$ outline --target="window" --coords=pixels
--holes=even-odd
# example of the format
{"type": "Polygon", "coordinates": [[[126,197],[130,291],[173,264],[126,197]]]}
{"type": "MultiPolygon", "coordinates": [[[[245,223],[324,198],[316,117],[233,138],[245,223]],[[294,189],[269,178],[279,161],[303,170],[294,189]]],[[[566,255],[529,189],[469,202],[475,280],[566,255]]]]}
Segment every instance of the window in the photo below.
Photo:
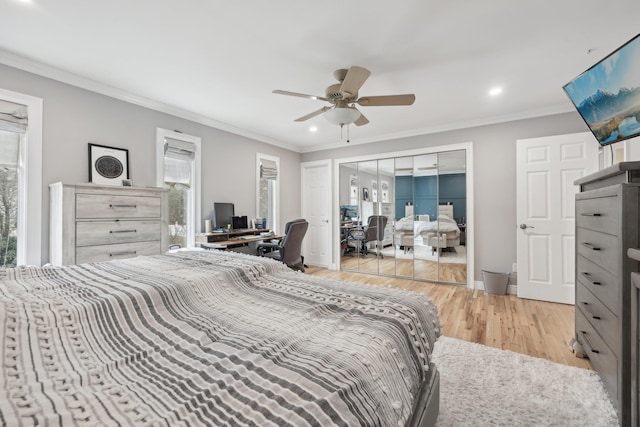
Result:
{"type": "Polygon", "coordinates": [[[41,265],[42,255],[42,99],[6,90],[0,88],[0,179],[2,204],[0,215],[0,265],[41,265]]]}
{"type": "Polygon", "coordinates": [[[158,174],[157,179],[157,185],[168,189],[168,232],[170,245],[178,244],[184,247],[195,247],[195,234],[200,232],[200,188],[201,138],[163,129],[157,129],[157,136],[156,156],[158,174]]]}
{"type": "Polygon", "coordinates": [[[257,168],[257,185],[256,189],[257,199],[256,205],[257,207],[257,218],[264,219],[266,228],[277,231],[279,220],[279,158],[258,153],[256,158],[257,168]]]}
{"type": "Polygon", "coordinates": [[[3,130],[0,126],[0,267],[12,267],[16,266],[17,260],[17,228],[19,184],[18,183],[18,164],[21,135],[20,133],[3,130]]]}

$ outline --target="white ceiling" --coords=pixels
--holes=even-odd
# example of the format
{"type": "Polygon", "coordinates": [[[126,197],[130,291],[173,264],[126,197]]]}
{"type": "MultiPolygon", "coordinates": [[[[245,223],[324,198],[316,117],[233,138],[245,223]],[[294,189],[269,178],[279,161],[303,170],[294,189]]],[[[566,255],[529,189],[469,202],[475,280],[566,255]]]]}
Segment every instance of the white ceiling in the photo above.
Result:
{"type": "Polygon", "coordinates": [[[415,93],[415,105],[399,107],[359,107],[371,123],[362,127],[350,126],[350,141],[355,144],[574,110],[561,89],[564,84],[635,35],[640,21],[640,1],[633,0],[445,1],[328,0],[317,2],[294,0],[250,0],[238,1],[200,0],[113,0],[100,2],[83,0],[3,0],[0,7],[0,62],[190,118],[229,131],[302,152],[345,145],[338,128],[319,116],[301,124],[292,121],[327,104],[321,101],[271,94],[274,88],[322,96],[326,87],[334,83],[333,70],[359,64],[373,72],[360,91],[360,96],[415,93]],[[488,90],[496,85],[505,88],[501,97],[489,97],[488,90]],[[308,132],[311,125],[319,127],[316,133],[308,132]]]}

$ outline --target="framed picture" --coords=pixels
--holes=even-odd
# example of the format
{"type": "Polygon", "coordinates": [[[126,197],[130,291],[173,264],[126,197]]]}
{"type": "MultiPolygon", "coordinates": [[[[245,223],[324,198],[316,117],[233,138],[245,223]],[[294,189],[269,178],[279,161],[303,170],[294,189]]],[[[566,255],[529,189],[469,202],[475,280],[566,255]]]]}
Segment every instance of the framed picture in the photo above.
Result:
{"type": "Polygon", "coordinates": [[[124,180],[129,180],[129,167],[128,150],[119,148],[105,146],[89,143],[89,182],[97,184],[107,185],[122,186],[124,180]]]}
{"type": "Polygon", "coordinates": [[[363,187],[362,192],[363,190],[363,200],[365,201],[369,201],[369,192],[368,188],[363,187]]]}

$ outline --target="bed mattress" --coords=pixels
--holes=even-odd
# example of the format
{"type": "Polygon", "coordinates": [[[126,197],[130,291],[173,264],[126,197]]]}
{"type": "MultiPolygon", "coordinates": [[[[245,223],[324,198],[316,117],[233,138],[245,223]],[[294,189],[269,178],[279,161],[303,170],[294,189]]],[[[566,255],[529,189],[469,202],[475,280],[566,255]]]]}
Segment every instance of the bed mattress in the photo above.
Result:
{"type": "Polygon", "coordinates": [[[411,424],[414,409],[425,383],[437,376],[430,364],[431,350],[440,332],[437,309],[424,295],[393,289],[323,279],[293,272],[273,260],[219,251],[194,251],[102,263],[50,268],[24,267],[0,271],[0,352],[3,372],[0,376],[0,425],[138,425],[161,426],[202,425],[297,426],[363,425],[402,426],[411,424]]]}

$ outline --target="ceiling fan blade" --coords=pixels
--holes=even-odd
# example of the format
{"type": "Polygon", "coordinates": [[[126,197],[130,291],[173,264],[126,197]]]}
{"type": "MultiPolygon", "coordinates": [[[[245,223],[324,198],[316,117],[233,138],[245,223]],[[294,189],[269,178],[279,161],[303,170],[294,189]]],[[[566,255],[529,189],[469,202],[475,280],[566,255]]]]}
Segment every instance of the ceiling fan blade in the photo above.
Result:
{"type": "Polygon", "coordinates": [[[328,99],[327,98],[313,95],[303,94],[294,92],[279,90],[273,90],[272,93],[277,94],[292,96],[307,98],[315,100],[319,100],[328,101],[328,99]]]}
{"type": "Polygon", "coordinates": [[[370,75],[371,73],[370,71],[362,67],[356,66],[352,66],[347,73],[344,79],[340,88],[340,92],[346,92],[351,95],[355,95],[370,75]]]}
{"type": "Polygon", "coordinates": [[[367,97],[362,97],[356,101],[359,105],[364,106],[389,106],[412,105],[415,100],[415,94],[404,94],[402,95],[375,96],[367,97]]]}
{"type": "Polygon", "coordinates": [[[369,123],[369,120],[361,113],[360,117],[353,123],[357,126],[360,126],[365,125],[369,123]]]}
{"type": "Polygon", "coordinates": [[[326,106],[322,108],[311,113],[301,117],[297,119],[294,120],[297,122],[302,122],[319,115],[325,112],[330,109],[332,108],[328,106],[326,106]]]}

